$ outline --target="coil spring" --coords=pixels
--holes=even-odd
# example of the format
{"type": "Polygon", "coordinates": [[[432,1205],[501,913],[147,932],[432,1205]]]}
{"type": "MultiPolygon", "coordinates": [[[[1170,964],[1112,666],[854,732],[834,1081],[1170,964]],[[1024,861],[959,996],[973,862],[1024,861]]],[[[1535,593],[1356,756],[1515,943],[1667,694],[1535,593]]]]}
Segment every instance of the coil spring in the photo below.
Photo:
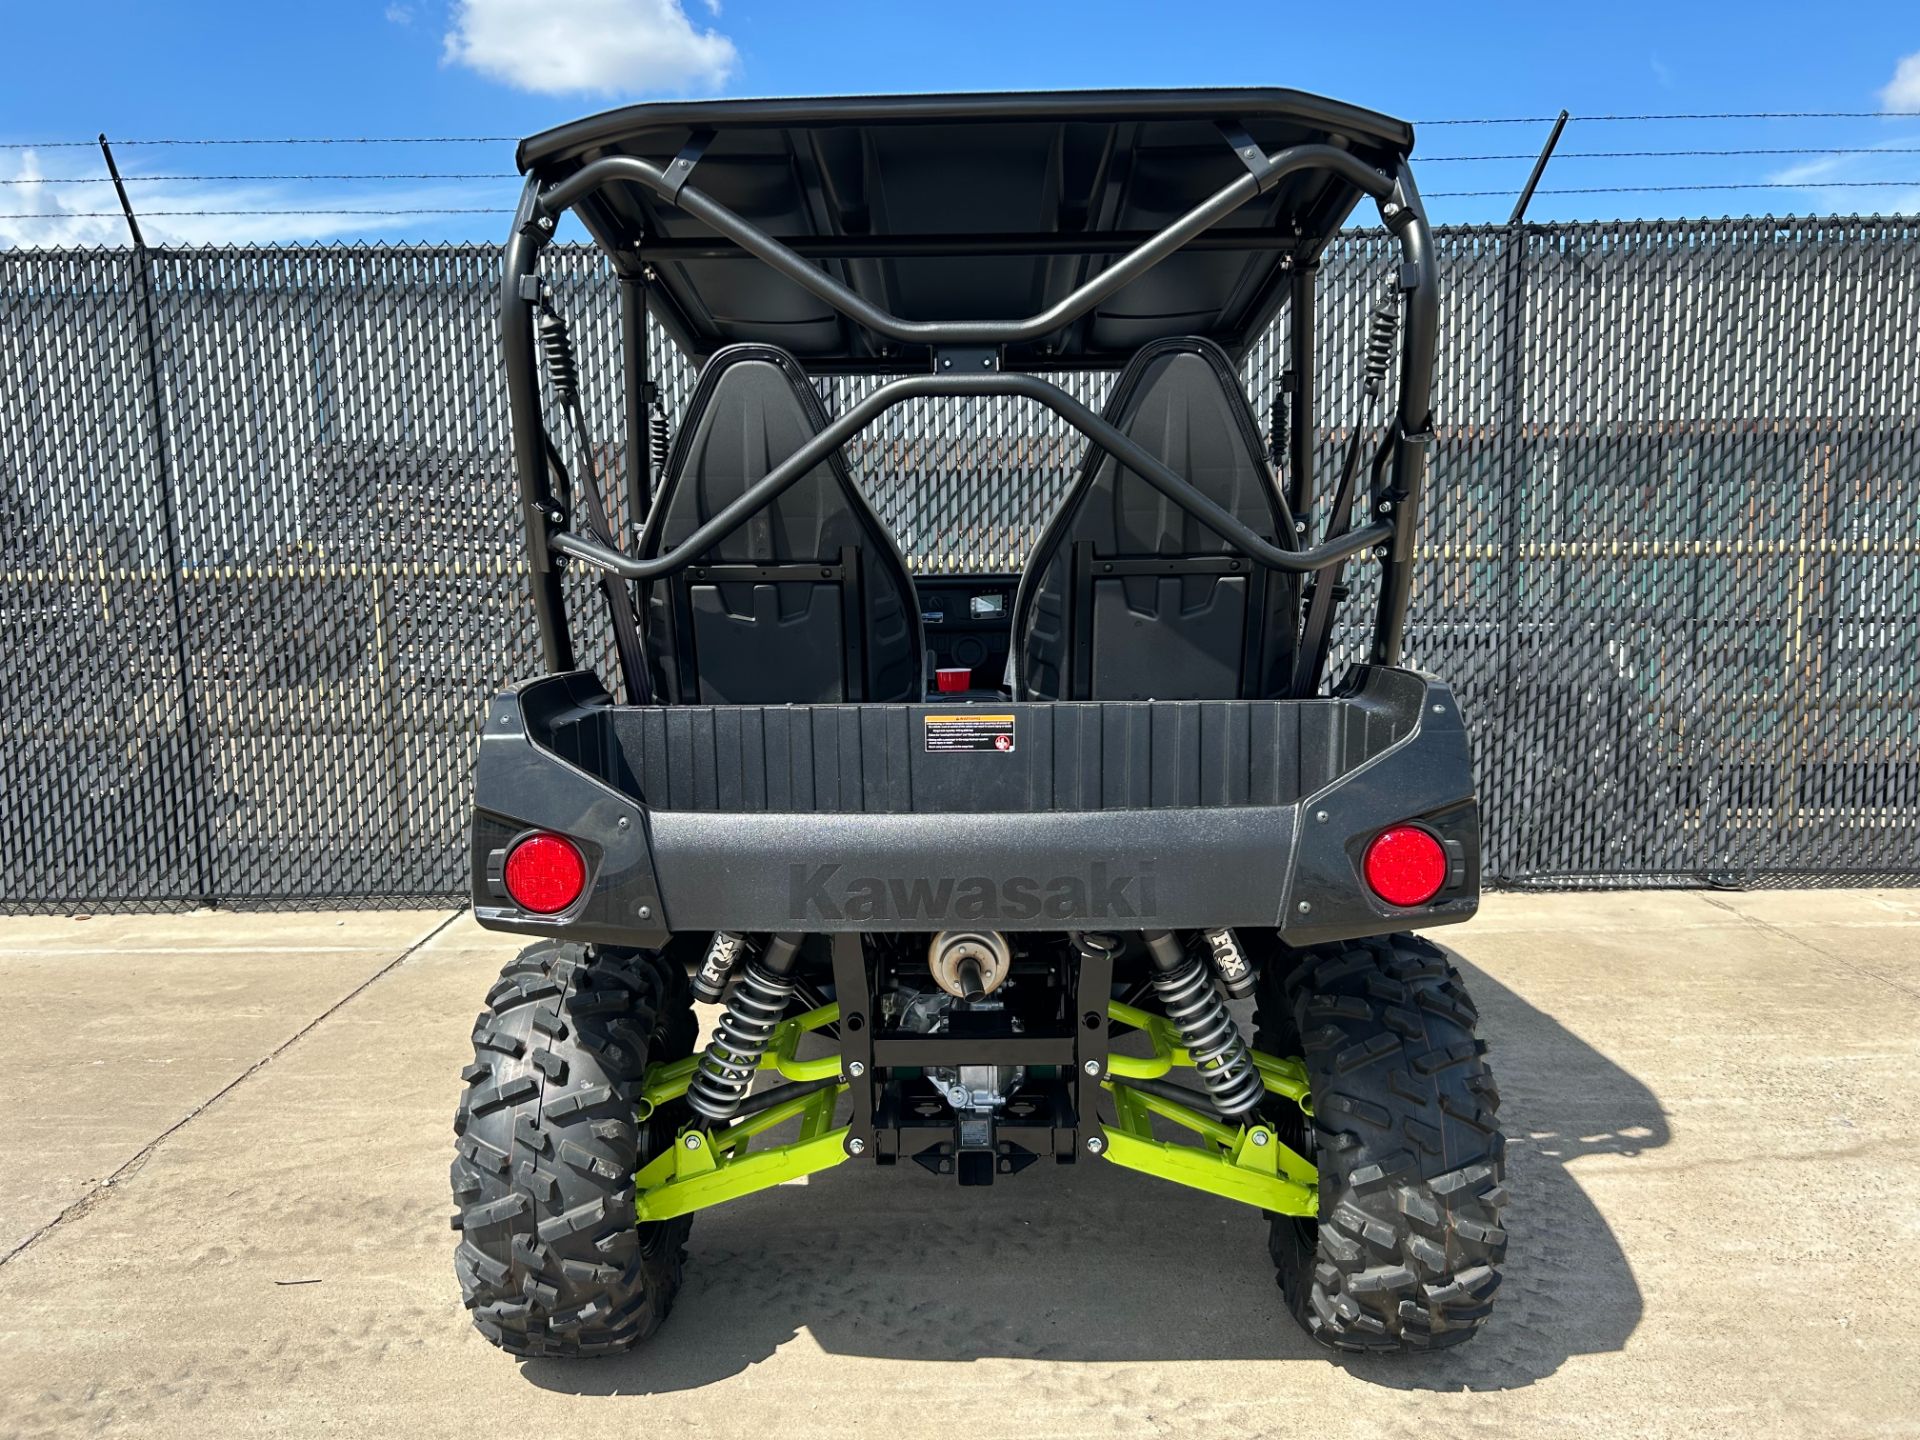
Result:
{"type": "Polygon", "coordinates": [[[1276,467],[1283,467],[1287,460],[1289,406],[1289,396],[1282,390],[1276,389],[1272,397],[1270,412],[1269,446],[1270,456],[1276,467]]]}
{"type": "Polygon", "coordinates": [[[1372,313],[1368,338],[1365,371],[1365,391],[1369,399],[1377,398],[1381,393],[1392,358],[1399,321],[1399,311],[1396,303],[1391,297],[1381,300],[1372,313]]]}
{"type": "Polygon", "coordinates": [[[542,310],[537,327],[540,347],[544,356],[556,400],[563,405],[572,403],[578,392],[579,384],[577,367],[566,320],[554,310],[542,310]]]}
{"type": "Polygon", "coordinates": [[[651,458],[658,476],[665,478],[671,435],[668,418],[662,406],[656,401],[651,410],[649,418],[649,435],[651,458]]]}
{"type": "Polygon", "coordinates": [[[1200,957],[1194,957],[1177,970],[1153,975],[1151,983],[1221,1114],[1231,1116],[1253,1112],[1264,1097],[1264,1086],[1248,1047],[1200,957]]]}
{"type": "Polygon", "coordinates": [[[724,1122],[738,1112],[795,987],[791,978],[773,973],[758,963],[749,962],[729,995],[726,1008],[690,1082],[686,1096],[690,1109],[710,1122],[724,1122]]]}

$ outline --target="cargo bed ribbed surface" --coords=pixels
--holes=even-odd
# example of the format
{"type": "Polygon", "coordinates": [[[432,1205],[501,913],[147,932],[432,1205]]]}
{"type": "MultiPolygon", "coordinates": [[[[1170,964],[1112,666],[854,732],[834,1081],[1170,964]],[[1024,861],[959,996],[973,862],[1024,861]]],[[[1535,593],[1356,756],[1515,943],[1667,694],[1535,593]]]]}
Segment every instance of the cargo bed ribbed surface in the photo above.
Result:
{"type": "Polygon", "coordinates": [[[555,748],[592,770],[610,769],[620,786],[656,810],[797,813],[986,813],[1286,805],[1328,783],[1408,733],[1410,717],[1383,707],[1342,700],[1063,703],[966,706],[913,705],[619,708],[590,712],[552,736],[555,748]],[[1012,716],[1012,751],[942,752],[927,749],[928,717],[1012,716]]]}

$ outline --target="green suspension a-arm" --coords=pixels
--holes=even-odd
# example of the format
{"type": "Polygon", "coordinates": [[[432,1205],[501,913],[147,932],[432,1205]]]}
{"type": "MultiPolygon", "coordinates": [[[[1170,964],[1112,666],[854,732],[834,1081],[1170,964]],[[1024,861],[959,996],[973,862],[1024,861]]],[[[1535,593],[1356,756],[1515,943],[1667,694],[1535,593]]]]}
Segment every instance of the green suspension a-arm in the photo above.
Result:
{"type": "MultiPolygon", "coordinates": [[[[1314,1218],[1318,1212],[1317,1168],[1283,1142],[1271,1126],[1263,1123],[1234,1126],[1185,1105],[1125,1084],[1127,1080],[1153,1080],[1193,1063],[1170,1020],[1115,1001],[1109,1007],[1110,1020],[1142,1030],[1150,1039],[1155,1053],[1146,1057],[1109,1054],[1107,1090],[1114,1102],[1116,1121],[1104,1127],[1105,1157],[1118,1164],[1180,1184],[1277,1213],[1314,1218]],[[1155,1139],[1150,1118],[1156,1115],[1200,1136],[1200,1145],[1169,1143],[1155,1139]]],[[[1302,1062],[1251,1052],[1267,1093],[1284,1096],[1311,1118],[1310,1086],[1302,1062]]]]}
{"type": "MultiPolygon", "coordinates": [[[[714,1130],[686,1129],[671,1148],[654,1158],[636,1175],[636,1211],[640,1221],[665,1221],[832,1167],[849,1158],[844,1146],[847,1128],[833,1128],[835,1104],[847,1087],[843,1083],[825,1087],[714,1130]],[[791,1141],[749,1154],[749,1140],[798,1119],[799,1135],[791,1141]]],[[[842,1068],[838,1054],[805,1061],[796,1057],[801,1037],[838,1021],[839,1005],[831,1004],[781,1022],[759,1064],[796,1083],[839,1079],[842,1068]]],[[[699,1054],[649,1069],[643,1090],[640,1119],[685,1094],[700,1058],[699,1054]]]]}
{"type": "MultiPolygon", "coordinates": [[[[1153,1044],[1152,1056],[1109,1055],[1106,1088],[1113,1102],[1116,1120],[1103,1126],[1098,1153],[1117,1164],[1274,1213],[1311,1217],[1318,1213],[1317,1169],[1263,1122],[1237,1126],[1127,1082],[1158,1079],[1193,1063],[1169,1020],[1115,1001],[1109,1007],[1110,1021],[1141,1030],[1153,1044]],[[1198,1144],[1172,1143],[1155,1138],[1151,1121],[1156,1116],[1197,1136],[1198,1144]]],[[[760,1064],[795,1082],[839,1081],[719,1128],[688,1128],[636,1175],[636,1213],[642,1222],[680,1217],[845,1162],[848,1127],[834,1127],[835,1102],[846,1090],[838,1054],[803,1061],[796,1056],[801,1038],[839,1020],[838,1005],[828,1005],[781,1022],[760,1064]],[[749,1142],[796,1120],[799,1133],[783,1143],[749,1152],[749,1142]]],[[[1266,1090],[1291,1101],[1311,1116],[1308,1079],[1301,1062],[1252,1052],[1266,1090]]],[[[700,1059],[698,1055],[651,1068],[644,1086],[639,1118],[684,1095],[700,1059]]]]}
{"type": "Polygon", "coordinates": [[[839,1084],[767,1109],[714,1133],[688,1128],[670,1149],[651,1161],[636,1177],[636,1211],[641,1222],[665,1220],[724,1202],[832,1167],[849,1158],[844,1147],[847,1128],[832,1129],[835,1102],[846,1087],[839,1084]],[[747,1149],[749,1139],[796,1118],[801,1122],[798,1139],[750,1155],[747,1149]]]}

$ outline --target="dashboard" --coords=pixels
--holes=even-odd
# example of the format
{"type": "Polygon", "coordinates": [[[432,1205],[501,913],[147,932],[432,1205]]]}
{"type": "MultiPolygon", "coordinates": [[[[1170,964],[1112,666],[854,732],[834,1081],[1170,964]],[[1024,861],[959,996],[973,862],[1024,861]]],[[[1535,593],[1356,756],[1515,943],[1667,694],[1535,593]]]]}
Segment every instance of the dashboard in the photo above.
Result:
{"type": "Polygon", "coordinates": [[[973,672],[969,690],[991,690],[1002,686],[1011,640],[1012,611],[1019,577],[1007,575],[963,576],[917,576],[916,581],[926,645],[939,668],[965,668],[973,672]]]}

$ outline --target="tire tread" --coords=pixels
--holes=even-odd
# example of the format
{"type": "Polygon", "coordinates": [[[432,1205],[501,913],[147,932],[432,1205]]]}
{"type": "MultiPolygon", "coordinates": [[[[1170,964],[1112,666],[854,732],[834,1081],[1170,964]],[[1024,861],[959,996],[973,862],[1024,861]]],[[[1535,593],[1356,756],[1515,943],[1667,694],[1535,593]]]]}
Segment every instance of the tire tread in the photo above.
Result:
{"type": "Polygon", "coordinates": [[[1321,1213],[1316,1223],[1273,1216],[1270,1247],[1288,1307],[1313,1338],[1339,1351],[1370,1352],[1439,1349],[1468,1339],[1489,1317],[1506,1249],[1503,1138],[1498,1127],[1498,1092],[1482,1058],[1487,1047],[1473,1034],[1479,1015],[1443,950],[1417,935],[1393,935],[1275,954],[1261,974],[1255,1045],[1273,1054],[1305,1056],[1316,1109],[1313,1137],[1321,1182],[1321,1213]]]}
{"type": "Polygon", "coordinates": [[[476,1061],[461,1073],[468,1087],[455,1113],[456,1152],[451,1171],[456,1275],[475,1327],[497,1346],[517,1356],[590,1356],[622,1352],[648,1337],[666,1316],[683,1277],[688,1218],[642,1227],[635,1219],[633,1177],[650,1145],[672,1135],[679,1107],[670,1107],[643,1126],[637,1120],[641,1082],[651,1058],[673,1059],[690,1052],[696,1027],[683,971],[657,956],[601,953],[577,944],[543,941],[505,966],[472,1030],[476,1061]]]}

